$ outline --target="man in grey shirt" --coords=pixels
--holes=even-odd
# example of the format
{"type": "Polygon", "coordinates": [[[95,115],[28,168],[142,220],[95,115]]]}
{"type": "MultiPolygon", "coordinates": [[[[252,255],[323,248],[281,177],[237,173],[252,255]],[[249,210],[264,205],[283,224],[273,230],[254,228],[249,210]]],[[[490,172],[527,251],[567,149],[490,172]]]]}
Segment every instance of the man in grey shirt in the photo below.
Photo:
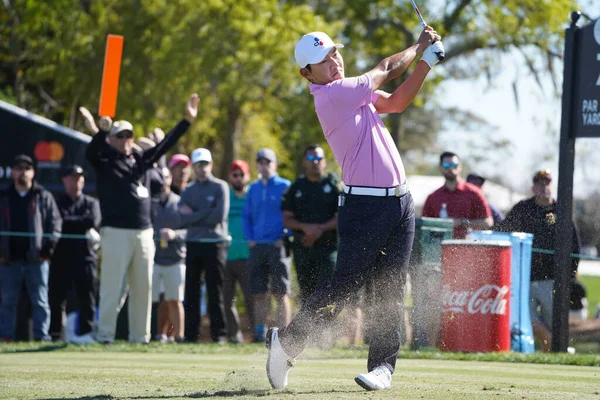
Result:
{"type": "Polygon", "coordinates": [[[215,178],[212,174],[212,157],[209,150],[200,147],[190,154],[196,180],[181,193],[181,203],[182,211],[188,213],[186,218],[195,222],[188,224],[185,288],[185,339],[189,342],[197,342],[200,334],[200,285],[205,275],[208,298],[208,310],[210,317],[211,338],[213,342],[226,343],[226,333],[223,298],[223,276],[227,256],[228,236],[229,188],[225,181],[215,178]]]}

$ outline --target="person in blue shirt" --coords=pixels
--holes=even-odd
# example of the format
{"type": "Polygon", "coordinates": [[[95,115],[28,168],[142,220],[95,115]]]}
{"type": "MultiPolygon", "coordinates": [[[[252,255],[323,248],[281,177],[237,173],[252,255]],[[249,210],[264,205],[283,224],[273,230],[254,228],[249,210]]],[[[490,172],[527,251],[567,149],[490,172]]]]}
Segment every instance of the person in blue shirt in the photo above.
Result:
{"type": "Polygon", "coordinates": [[[276,322],[282,326],[286,326],[291,321],[290,288],[291,265],[290,258],[286,255],[284,243],[284,228],[281,207],[281,201],[283,194],[290,185],[290,181],[277,175],[277,160],[274,150],[267,148],[263,148],[257,152],[256,161],[260,179],[252,183],[249,188],[243,212],[243,219],[244,235],[249,247],[250,291],[254,298],[255,342],[265,341],[267,315],[269,307],[269,279],[271,282],[270,293],[274,296],[277,306],[276,322]]]}

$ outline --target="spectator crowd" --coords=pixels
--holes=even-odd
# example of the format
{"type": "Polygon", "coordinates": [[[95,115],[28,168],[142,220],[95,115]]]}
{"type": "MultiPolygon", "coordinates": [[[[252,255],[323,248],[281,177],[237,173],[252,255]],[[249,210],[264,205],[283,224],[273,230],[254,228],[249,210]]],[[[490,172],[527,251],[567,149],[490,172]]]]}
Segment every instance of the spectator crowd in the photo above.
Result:
{"type": "MultiPolygon", "coordinates": [[[[20,303],[28,299],[31,305],[32,336],[35,341],[64,340],[81,344],[99,343],[110,344],[116,339],[118,313],[127,304],[128,340],[133,343],[164,342],[197,342],[201,339],[202,305],[205,301],[210,327],[209,339],[216,343],[264,342],[269,325],[288,326],[292,317],[292,257],[295,268],[300,304],[331,278],[336,266],[338,247],[337,223],[338,199],[343,184],[327,170],[324,148],[310,144],[302,153],[302,173],[292,182],[279,176],[276,152],[268,148],[259,149],[254,160],[259,179],[252,182],[249,162],[237,159],[231,163],[226,181],[213,176],[213,154],[204,148],[166,158],[166,154],[185,133],[197,114],[198,96],[192,95],[186,105],[184,118],[166,135],[157,129],[146,137],[134,141],[133,127],[128,121],[91,120],[86,124],[95,134],[85,154],[97,177],[97,199],[83,193],[86,171],[79,165],[70,165],[61,172],[64,192],[53,196],[35,181],[35,161],[24,153],[12,162],[12,185],[0,194],[0,231],[13,233],[0,236],[0,339],[13,342],[24,317],[20,303]],[[237,308],[241,303],[246,311],[241,319],[237,308]],[[237,301],[237,294],[243,295],[243,303],[237,301]]],[[[440,171],[445,184],[427,197],[421,216],[453,220],[453,238],[464,238],[470,229],[533,232],[535,248],[553,250],[556,201],[551,192],[552,174],[548,171],[537,171],[532,179],[534,196],[517,204],[506,216],[489,204],[481,188],[486,179],[472,172],[464,181],[461,176],[462,165],[458,154],[444,151],[439,160],[440,171]]],[[[531,309],[535,335],[544,350],[549,349],[552,325],[553,255],[533,253],[531,309]]],[[[362,341],[361,296],[358,292],[346,314],[350,343],[362,341]]],[[[575,257],[571,267],[574,286],[572,304],[585,304],[585,291],[575,279],[578,265],[575,257]]],[[[579,253],[577,229],[573,226],[572,252],[579,253]]],[[[313,338],[323,344],[326,338],[313,338]]]]}

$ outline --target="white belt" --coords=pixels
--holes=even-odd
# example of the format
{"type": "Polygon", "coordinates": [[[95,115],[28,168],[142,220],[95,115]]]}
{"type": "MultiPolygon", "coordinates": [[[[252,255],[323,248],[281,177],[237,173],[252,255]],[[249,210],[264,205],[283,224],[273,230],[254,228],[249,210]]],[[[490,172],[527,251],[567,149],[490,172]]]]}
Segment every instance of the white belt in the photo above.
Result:
{"type": "Polygon", "coordinates": [[[347,194],[355,195],[372,196],[387,197],[385,196],[394,196],[399,197],[403,196],[409,192],[408,185],[404,184],[395,187],[387,188],[364,187],[360,186],[345,186],[343,191],[347,194]]]}

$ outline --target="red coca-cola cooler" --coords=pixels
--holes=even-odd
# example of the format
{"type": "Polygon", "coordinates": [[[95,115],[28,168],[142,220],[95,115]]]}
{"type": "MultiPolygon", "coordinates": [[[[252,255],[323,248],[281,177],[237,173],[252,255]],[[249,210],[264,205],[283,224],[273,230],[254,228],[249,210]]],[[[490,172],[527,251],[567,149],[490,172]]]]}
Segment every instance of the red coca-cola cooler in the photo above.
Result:
{"type": "Polygon", "coordinates": [[[442,244],[442,301],[443,305],[442,316],[440,349],[447,351],[472,352],[501,352],[510,350],[510,303],[511,243],[507,241],[457,240],[444,240],[442,244]]]}

